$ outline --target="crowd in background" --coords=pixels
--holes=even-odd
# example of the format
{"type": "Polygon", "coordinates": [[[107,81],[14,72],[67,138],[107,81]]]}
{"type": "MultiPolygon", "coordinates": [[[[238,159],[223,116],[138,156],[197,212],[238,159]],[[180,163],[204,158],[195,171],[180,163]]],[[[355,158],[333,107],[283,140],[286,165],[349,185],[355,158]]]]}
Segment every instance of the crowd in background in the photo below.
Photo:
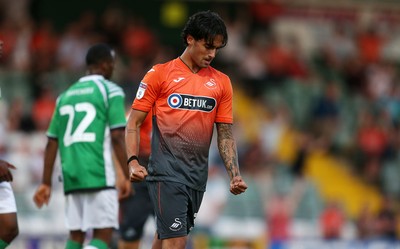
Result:
{"type": "MultiPolygon", "coordinates": [[[[396,217],[400,191],[400,89],[398,63],[400,59],[400,28],[395,15],[385,18],[363,18],[362,8],[355,8],[346,15],[336,13],[328,8],[320,8],[322,14],[316,15],[303,8],[296,9],[280,1],[228,3],[230,11],[221,3],[214,5],[215,9],[226,21],[229,37],[228,46],[219,52],[212,65],[231,76],[235,94],[235,126],[241,169],[250,181],[249,191],[238,205],[240,210],[223,210],[224,205],[234,200],[222,197],[221,176],[214,182],[213,174],[218,174],[221,169],[217,156],[212,157],[208,192],[215,202],[206,202],[208,212],[200,223],[206,230],[213,226],[213,217],[230,212],[259,218],[268,225],[270,236],[278,240],[289,239],[289,222],[299,211],[300,201],[310,206],[301,214],[310,220],[321,218],[321,227],[328,227],[320,231],[328,240],[340,237],[345,223],[350,219],[340,209],[340,203],[325,203],[304,173],[305,160],[311,151],[321,150],[345,162],[351,172],[367,184],[377,188],[384,197],[382,211],[372,215],[366,210],[360,212],[359,220],[352,218],[358,238],[370,238],[378,236],[394,239],[398,238],[396,217]],[[286,128],[296,132],[296,150],[291,160],[283,160],[276,155],[281,136],[286,128]],[[313,195],[315,199],[303,200],[307,194],[313,195]]],[[[0,156],[18,166],[14,186],[18,202],[25,204],[18,210],[32,214],[29,191],[37,185],[41,175],[45,135],[58,93],[78,78],[84,68],[84,56],[90,44],[101,41],[108,43],[115,48],[118,61],[114,79],[125,90],[128,109],[135,95],[138,84],[151,65],[164,62],[179,55],[184,47],[163,45],[159,30],[149,25],[145,15],[134,15],[120,6],[111,5],[100,14],[85,10],[68,22],[64,29],[57,31],[50,20],[35,20],[29,14],[27,1],[2,1],[3,16],[0,20],[0,39],[4,41],[4,52],[0,62],[0,79],[2,95],[0,102],[0,156]]]]}

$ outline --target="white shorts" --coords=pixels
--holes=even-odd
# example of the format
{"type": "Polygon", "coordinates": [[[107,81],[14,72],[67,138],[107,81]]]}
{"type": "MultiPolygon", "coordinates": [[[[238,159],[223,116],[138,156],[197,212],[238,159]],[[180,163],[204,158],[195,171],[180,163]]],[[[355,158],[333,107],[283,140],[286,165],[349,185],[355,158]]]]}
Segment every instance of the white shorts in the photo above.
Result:
{"type": "Polygon", "coordinates": [[[107,189],[99,191],[84,193],[74,193],[66,195],[66,204],[65,208],[66,214],[66,226],[68,230],[74,230],[86,231],[90,229],[109,228],[118,228],[118,208],[119,210],[118,194],[116,189],[107,189]]]}
{"type": "Polygon", "coordinates": [[[13,191],[10,183],[8,182],[1,182],[0,185],[0,214],[9,213],[16,213],[17,211],[15,199],[13,191]]]}

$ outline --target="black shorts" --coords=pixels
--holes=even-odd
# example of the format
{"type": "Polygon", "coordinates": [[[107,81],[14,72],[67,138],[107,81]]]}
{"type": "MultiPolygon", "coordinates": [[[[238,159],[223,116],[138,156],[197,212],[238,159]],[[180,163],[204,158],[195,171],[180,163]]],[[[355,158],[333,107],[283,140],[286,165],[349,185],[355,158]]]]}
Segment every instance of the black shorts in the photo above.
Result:
{"type": "Polygon", "coordinates": [[[197,214],[201,204],[204,192],[192,189],[183,184],[174,182],[163,182],[147,181],[150,197],[154,205],[154,209],[156,216],[156,222],[158,237],[159,239],[163,239],[186,236],[194,226],[194,220],[197,214]]]}
{"type": "Polygon", "coordinates": [[[122,240],[130,242],[133,241],[140,240],[143,234],[145,224],[149,216],[154,214],[153,207],[149,195],[146,183],[145,181],[141,182],[136,182],[132,184],[134,190],[134,194],[129,197],[120,201],[120,224],[119,233],[122,240]]]}

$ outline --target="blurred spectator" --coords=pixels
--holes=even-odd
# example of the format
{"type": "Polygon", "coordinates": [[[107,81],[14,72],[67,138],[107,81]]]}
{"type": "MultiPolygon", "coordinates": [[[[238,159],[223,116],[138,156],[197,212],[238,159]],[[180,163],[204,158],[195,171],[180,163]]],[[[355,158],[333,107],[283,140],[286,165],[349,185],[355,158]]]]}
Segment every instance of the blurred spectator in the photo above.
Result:
{"type": "Polygon", "coordinates": [[[284,80],[286,80],[288,76],[288,63],[290,59],[291,55],[289,50],[283,44],[277,34],[273,34],[269,39],[269,42],[263,54],[265,62],[267,74],[267,78],[266,85],[274,85],[278,86],[282,84],[284,80]]]}
{"type": "Polygon", "coordinates": [[[373,238],[374,234],[374,215],[370,209],[370,207],[369,203],[364,203],[360,212],[357,218],[356,219],[355,223],[357,231],[357,238],[361,240],[367,240],[373,238]]]}
{"type": "Polygon", "coordinates": [[[63,70],[71,71],[75,71],[82,72],[85,64],[84,58],[81,54],[85,54],[91,42],[91,34],[86,32],[86,28],[83,22],[79,22],[79,20],[74,22],[69,23],[66,29],[61,36],[57,54],[58,67],[63,70]]]}
{"type": "MultiPolygon", "coordinates": [[[[292,35],[288,37],[289,54],[287,64],[287,71],[289,78],[293,79],[302,80],[304,80],[303,81],[307,79],[309,75],[309,71],[308,62],[305,57],[299,40],[298,39],[295,35],[292,35]]],[[[309,82],[304,82],[307,83],[309,82]]]]}
{"type": "Polygon", "coordinates": [[[381,124],[382,120],[378,118],[379,116],[375,114],[375,115],[369,110],[360,113],[359,120],[359,124],[357,132],[356,140],[356,144],[358,163],[359,168],[364,179],[371,183],[377,183],[379,176],[379,171],[382,160],[385,153],[388,148],[388,131],[381,124]]]}
{"type": "Polygon", "coordinates": [[[10,62],[10,59],[17,39],[18,33],[15,27],[15,24],[8,20],[3,20],[0,24],[0,40],[3,41],[2,54],[0,58],[1,66],[9,66],[10,62]]]}
{"type": "Polygon", "coordinates": [[[349,90],[351,95],[354,96],[365,96],[367,93],[365,70],[365,66],[362,60],[357,56],[355,56],[346,61],[343,66],[343,78],[345,85],[349,90]]]}
{"type": "Polygon", "coordinates": [[[133,59],[140,59],[148,63],[154,56],[155,52],[155,37],[151,30],[146,25],[144,20],[140,17],[132,17],[132,16],[128,18],[126,27],[122,34],[122,47],[127,56],[131,57],[133,59]]]}
{"type": "MultiPolygon", "coordinates": [[[[249,18],[245,16],[245,13],[239,12],[243,16],[236,18],[223,17],[226,21],[226,25],[227,31],[229,35],[229,41],[227,45],[220,53],[220,57],[218,61],[222,61],[225,67],[229,69],[233,66],[238,65],[245,61],[242,59],[247,57],[245,53],[246,52],[244,42],[245,38],[247,37],[249,32],[248,27],[249,26],[247,22],[242,20],[249,20],[249,18]]],[[[232,74],[229,71],[228,74],[232,74]]]]}
{"type": "Polygon", "coordinates": [[[56,99],[52,90],[50,86],[46,86],[41,88],[40,96],[36,99],[34,100],[32,108],[32,116],[33,120],[36,130],[41,131],[46,131],[48,127],[53,114],[54,109],[56,104],[56,99]]]}
{"type": "Polygon", "coordinates": [[[25,104],[26,104],[23,98],[15,98],[10,104],[10,106],[8,112],[8,123],[7,130],[11,132],[31,132],[35,130],[35,128],[31,115],[27,114],[25,110],[25,104]]]}
{"type": "Polygon", "coordinates": [[[263,114],[260,113],[259,117],[262,122],[259,134],[259,137],[261,145],[261,155],[256,157],[259,161],[264,163],[269,162],[273,162],[278,156],[279,146],[284,135],[284,133],[291,129],[290,125],[292,117],[288,106],[282,103],[275,104],[268,104],[269,106],[265,108],[269,111],[263,114]]]}
{"type": "Polygon", "coordinates": [[[331,146],[340,124],[340,90],[337,82],[328,82],[324,87],[323,93],[316,98],[311,108],[311,116],[310,120],[312,124],[312,131],[315,135],[316,139],[322,139],[328,146],[331,146]]]}
{"type": "Polygon", "coordinates": [[[372,23],[365,29],[360,30],[356,38],[356,41],[360,58],[365,64],[369,64],[378,63],[382,58],[382,48],[385,43],[384,39],[378,31],[378,27],[372,23]]]}
{"type": "Polygon", "coordinates": [[[392,197],[386,196],[383,201],[382,206],[379,211],[376,218],[375,222],[376,234],[378,239],[389,240],[393,241],[397,240],[398,237],[397,232],[397,224],[398,224],[396,212],[394,199],[392,197]]]}
{"type": "Polygon", "coordinates": [[[377,102],[385,100],[390,94],[391,88],[392,90],[394,79],[395,81],[394,66],[389,62],[383,62],[378,64],[372,64],[367,67],[365,72],[366,74],[366,88],[367,92],[366,93],[366,97],[370,100],[377,102]]]}
{"type": "Polygon", "coordinates": [[[122,44],[121,43],[121,35],[125,29],[126,16],[123,9],[124,8],[117,5],[111,5],[105,9],[104,13],[102,13],[100,21],[100,30],[101,34],[103,34],[105,38],[105,42],[109,44],[113,47],[120,48],[122,44]]]}
{"type": "Polygon", "coordinates": [[[253,17],[253,26],[257,29],[261,29],[266,31],[267,32],[269,31],[271,26],[272,26],[274,20],[284,13],[285,8],[283,4],[278,0],[269,0],[265,1],[251,1],[249,4],[249,11],[253,17]]]}
{"type": "MultiPolygon", "coordinates": [[[[20,26],[10,26],[11,29],[16,29],[14,35],[12,30],[8,34],[13,41],[12,49],[10,49],[9,60],[9,65],[19,71],[24,72],[30,72],[31,68],[33,62],[31,56],[30,44],[32,36],[34,23],[30,20],[25,20],[27,22],[20,26]]],[[[6,54],[7,56],[7,51],[6,54]]]]}
{"type": "Polygon", "coordinates": [[[53,70],[57,67],[54,60],[58,46],[58,36],[53,29],[52,21],[46,20],[40,22],[32,34],[32,38],[30,44],[30,48],[32,59],[35,63],[32,64],[32,71],[40,73],[41,72],[45,72],[53,70]]]}
{"type": "Polygon", "coordinates": [[[213,224],[215,224],[219,218],[225,206],[229,193],[226,187],[227,183],[224,177],[222,170],[225,170],[219,165],[210,165],[208,174],[209,176],[207,185],[207,189],[204,195],[202,203],[202,208],[197,215],[196,220],[196,232],[203,233],[209,236],[213,236],[212,235],[213,224]]]}
{"type": "Polygon", "coordinates": [[[320,217],[320,223],[322,231],[322,235],[323,239],[328,240],[337,240],[341,238],[342,237],[343,227],[345,223],[345,216],[340,207],[338,202],[334,201],[328,201],[328,202],[320,217]]]}
{"type": "Polygon", "coordinates": [[[268,236],[270,243],[270,249],[278,249],[285,248],[285,243],[293,238],[291,231],[292,226],[295,221],[295,214],[298,207],[304,196],[308,183],[302,179],[298,178],[293,178],[289,175],[286,175],[287,172],[286,165],[281,165],[276,168],[274,187],[275,189],[271,197],[267,200],[266,207],[266,216],[268,236]]]}
{"type": "Polygon", "coordinates": [[[247,59],[241,61],[238,65],[240,72],[241,77],[244,82],[242,82],[243,87],[250,96],[258,97],[262,97],[265,86],[265,82],[264,81],[266,76],[267,68],[265,67],[262,55],[266,41],[265,35],[259,32],[255,34],[251,34],[247,41],[246,45],[243,49],[247,59]]]}
{"type": "Polygon", "coordinates": [[[31,85],[33,96],[34,98],[38,98],[43,84],[42,75],[57,69],[56,60],[56,55],[58,48],[58,35],[54,32],[52,24],[48,19],[44,21],[40,22],[36,28],[33,32],[30,44],[29,50],[31,51],[30,56],[31,62],[32,60],[30,71],[31,79],[31,85]]]}
{"type": "Polygon", "coordinates": [[[400,85],[397,81],[392,84],[391,88],[387,97],[383,102],[383,108],[387,111],[390,116],[391,120],[395,126],[399,126],[400,124],[400,85]]]}
{"type": "Polygon", "coordinates": [[[270,249],[277,249],[284,248],[284,243],[290,239],[290,227],[291,225],[293,212],[289,198],[286,194],[282,193],[278,193],[271,198],[268,202],[267,213],[268,235],[270,242],[270,249]]]}
{"type": "Polygon", "coordinates": [[[351,26],[345,23],[333,23],[333,30],[332,34],[324,44],[322,49],[326,52],[327,56],[331,59],[332,63],[337,68],[342,66],[347,61],[351,58],[354,57],[357,52],[357,48],[355,42],[354,37],[352,37],[350,32],[351,26]]]}
{"type": "MultiPolygon", "coordinates": [[[[306,133],[299,133],[296,138],[296,142],[297,146],[296,154],[294,158],[293,162],[291,166],[291,171],[296,178],[300,180],[305,176],[305,174],[306,162],[311,152],[313,152],[315,145],[314,146],[316,139],[313,138],[313,137],[306,133]]],[[[322,146],[318,146],[318,149],[324,149],[324,147],[322,146]]]]}

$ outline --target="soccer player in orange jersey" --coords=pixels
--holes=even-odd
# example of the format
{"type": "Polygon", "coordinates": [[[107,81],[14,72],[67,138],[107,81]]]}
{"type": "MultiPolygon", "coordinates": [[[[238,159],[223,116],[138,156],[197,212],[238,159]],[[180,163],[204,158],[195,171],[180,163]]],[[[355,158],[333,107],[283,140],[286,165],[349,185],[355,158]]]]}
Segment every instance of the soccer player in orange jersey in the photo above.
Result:
{"type": "Polygon", "coordinates": [[[126,135],[126,146],[131,176],[131,180],[146,180],[156,216],[157,229],[152,249],[185,249],[187,241],[187,236],[194,225],[194,221],[200,206],[206,186],[208,170],[208,155],[215,123],[216,124],[218,148],[230,179],[230,192],[235,195],[245,192],[247,186],[240,174],[238,162],[236,143],[232,133],[233,116],[232,111],[232,98],[233,92],[230,80],[228,76],[210,66],[218,50],[225,46],[228,38],[225,24],[218,14],[210,11],[201,11],[190,17],[183,30],[182,37],[186,47],[181,56],[166,63],[153,66],[144,77],[137,92],[127,124],[126,135]],[[147,170],[138,163],[140,126],[147,115],[152,115],[153,127],[150,161],[147,170]]]}

